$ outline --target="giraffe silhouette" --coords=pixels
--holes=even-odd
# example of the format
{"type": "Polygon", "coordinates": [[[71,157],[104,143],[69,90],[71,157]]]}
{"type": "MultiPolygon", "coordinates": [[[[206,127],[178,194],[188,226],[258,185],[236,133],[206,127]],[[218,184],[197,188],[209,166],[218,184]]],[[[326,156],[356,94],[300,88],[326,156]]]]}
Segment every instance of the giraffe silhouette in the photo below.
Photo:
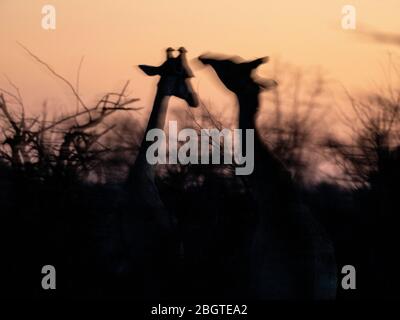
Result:
{"type": "Polygon", "coordinates": [[[197,98],[188,79],[193,76],[191,71],[186,62],[186,51],[182,46],[179,50],[180,53],[178,57],[174,57],[172,53],[175,50],[171,48],[166,48],[166,60],[162,65],[158,66],[139,65],[139,67],[146,75],[153,76],[161,76],[158,84],[155,98],[148,122],[144,132],[144,137],[138,152],[135,163],[130,171],[128,179],[128,183],[133,185],[137,196],[141,199],[142,204],[146,207],[147,212],[155,217],[156,223],[167,229],[171,227],[171,222],[159,194],[155,181],[155,166],[149,164],[146,158],[146,153],[148,148],[152,142],[146,140],[146,135],[151,129],[158,128],[163,129],[166,115],[163,106],[167,106],[168,100],[172,95],[185,100],[190,107],[196,107],[198,103],[197,98]]]}
{"type": "Polygon", "coordinates": [[[149,131],[156,128],[163,129],[166,116],[166,106],[170,97],[174,96],[185,100],[190,107],[197,107],[197,98],[188,79],[193,76],[186,62],[186,51],[183,47],[179,49],[180,54],[176,57],[172,56],[174,49],[168,48],[166,52],[166,60],[159,66],[138,65],[140,69],[148,76],[159,76],[156,94],[148,122],[145,128],[143,139],[138,151],[135,162],[130,169],[127,181],[127,191],[132,194],[131,208],[122,215],[121,225],[123,240],[132,259],[136,264],[140,264],[138,273],[142,273],[145,291],[144,296],[155,296],[162,294],[163,286],[171,275],[165,273],[175,268],[170,266],[175,263],[174,257],[176,253],[176,239],[174,238],[175,224],[173,217],[168,211],[160,195],[156,182],[155,165],[150,165],[146,158],[146,153],[152,142],[146,141],[146,136],[149,131]]]}
{"type": "Polygon", "coordinates": [[[254,72],[260,65],[269,61],[266,57],[257,59],[252,61],[242,62],[235,58],[222,58],[210,55],[203,55],[198,58],[203,64],[211,66],[223,84],[237,96],[239,107],[239,129],[255,129],[254,154],[254,171],[248,178],[249,185],[257,208],[259,222],[252,245],[250,262],[253,275],[249,285],[255,288],[250,294],[260,298],[334,298],[336,293],[336,270],[332,246],[322,229],[302,206],[297,195],[296,188],[290,173],[263,141],[256,127],[255,119],[259,108],[259,97],[261,92],[277,85],[275,81],[258,77],[254,72]]]}

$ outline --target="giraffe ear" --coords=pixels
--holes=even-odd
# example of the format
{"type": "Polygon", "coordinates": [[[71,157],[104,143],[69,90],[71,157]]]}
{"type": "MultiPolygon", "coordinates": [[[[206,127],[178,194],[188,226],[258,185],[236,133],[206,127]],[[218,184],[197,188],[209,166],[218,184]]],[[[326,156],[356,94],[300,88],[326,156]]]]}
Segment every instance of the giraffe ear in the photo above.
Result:
{"type": "Polygon", "coordinates": [[[255,69],[261,65],[268,62],[269,61],[269,57],[261,57],[263,58],[259,58],[254,60],[247,63],[250,67],[251,69],[255,69]]]}
{"type": "Polygon", "coordinates": [[[160,73],[160,69],[161,68],[152,66],[144,65],[139,65],[139,68],[145,73],[150,76],[152,76],[159,75],[160,73]]]}

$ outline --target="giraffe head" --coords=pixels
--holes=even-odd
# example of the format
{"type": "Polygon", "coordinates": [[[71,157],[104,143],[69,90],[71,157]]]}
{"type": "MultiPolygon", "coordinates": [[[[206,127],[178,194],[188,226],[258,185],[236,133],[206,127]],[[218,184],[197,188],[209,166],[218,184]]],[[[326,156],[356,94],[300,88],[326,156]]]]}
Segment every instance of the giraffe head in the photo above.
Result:
{"type": "Polygon", "coordinates": [[[239,128],[251,128],[255,126],[255,114],[257,113],[259,106],[259,93],[262,91],[276,86],[278,84],[273,80],[263,79],[255,75],[255,70],[262,64],[266,63],[269,59],[265,57],[246,62],[242,62],[237,58],[224,58],[207,55],[203,55],[198,58],[203,64],[211,66],[227,89],[235,93],[239,101],[239,128]]]}
{"type": "Polygon", "coordinates": [[[266,63],[269,58],[267,57],[259,58],[251,61],[239,62],[237,58],[220,58],[207,55],[203,55],[198,58],[203,64],[211,66],[214,70],[219,78],[227,88],[237,95],[247,94],[258,95],[262,90],[271,88],[277,85],[277,84],[274,80],[262,79],[254,75],[254,71],[262,64],[266,63]]]}
{"type": "Polygon", "coordinates": [[[187,78],[194,77],[184,58],[187,51],[184,47],[179,48],[180,56],[175,57],[171,54],[176,50],[170,47],[166,49],[166,59],[162,65],[158,66],[139,65],[139,67],[147,76],[160,76],[160,79],[158,83],[158,94],[163,97],[174,96],[185,100],[190,107],[198,107],[198,98],[187,78]]]}

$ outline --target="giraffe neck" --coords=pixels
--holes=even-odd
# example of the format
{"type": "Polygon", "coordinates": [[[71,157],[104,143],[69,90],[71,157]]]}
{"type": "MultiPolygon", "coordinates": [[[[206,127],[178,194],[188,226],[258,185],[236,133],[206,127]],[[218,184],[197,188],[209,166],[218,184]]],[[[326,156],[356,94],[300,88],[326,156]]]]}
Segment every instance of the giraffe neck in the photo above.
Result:
{"type": "Polygon", "coordinates": [[[146,137],[149,131],[156,128],[164,126],[165,116],[166,114],[164,113],[160,115],[162,107],[163,102],[166,97],[163,93],[162,95],[158,90],[154,101],[152,110],[138,151],[135,162],[131,171],[129,175],[128,181],[132,181],[136,179],[140,181],[144,173],[146,175],[150,178],[150,182],[153,183],[154,181],[154,166],[150,165],[147,161],[146,154],[149,147],[152,143],[151,141],[147,141],[146,137]]]}
{"type": "Polygon", "coordinates": [[[161,114],[162,110],[161,111],[163,102],[166,97],[163,93],[160,93],[158,89],[157,92],[153,105],[153,106],[145,132],[147,134],[148,131],[155,128],[162,128],[164,125],[166,113],[161,114]]]}
{"type": "Polygon", "coordinates": [[[239,128],[242,129],[255,129],[255,113],[258,108],[258,96],[250,96],[246,94],[238,94],[237,97],[238,97],[239,107],[239,128]]]}
{"type": "Polygon", "coordinates": [[[165,118],[165,113],[161,114],[161,109],[165,96],[160,94],[157,90],[157,93],[146,129],[134,164],[129,173],[127,180],[128,185],[132,186],[132,192],[136,194],[137,199],[140,199],[139,203],[145,207],[151,217],[154,218],[155,223],[161,226],[165,230],[171,230],[172,226],[171,218],[167,211],[158,191],[155,180],[155,166],[150,164],[147,160],[146,155],[148,149],[152,142],[146,141],[147,133],[152,129],[163,126],[165,118]]]}
{"type": "Polygon", "coordinates": [[[151,143],[151,142],[146,141],[146,137],[148,132],[153,129],[157,128],[161,128],[161,130],[164,126],[166,116],[166,112],[163,111],[162,108],[164,101],[167,97],[163,94],[161,94],[158,89],[154,102],[152,110],[145,130],[144,133],[141,146],[140,145],[139,155],[142,153],[146,153],[147,149],[151,143]]]}
{"type": "MultiPolygon", "coordinates": [[[[239,110],[239,129],[245,130],[248,129],[253,129],[255,132],[254,137],[255,141],[254,142],[255,156],[261,152],[264,148],[263,144],[259,136],[258,131],[255,124],[256,113],[258,109],[259,99],[257,94],[252,95],[246,94],[238,94],[239,110]]],[[[242,146],[245,148],[245,145],[242,146]]]]}

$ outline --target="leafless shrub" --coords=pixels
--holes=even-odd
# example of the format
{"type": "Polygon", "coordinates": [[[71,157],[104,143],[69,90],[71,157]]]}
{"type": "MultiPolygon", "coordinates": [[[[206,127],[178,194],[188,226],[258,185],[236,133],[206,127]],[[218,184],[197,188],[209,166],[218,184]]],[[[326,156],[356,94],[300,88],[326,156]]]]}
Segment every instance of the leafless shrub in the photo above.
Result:
{"type": "Polygon", "coordinates": [[[292,173],[297,182],[305,182],[310,180],[315,173],[315,162],[317,155],[318,136],[320,135],[321,125],[328,112],[328,91],[326,85],[327,79],[318,71],[313,71],[308,74],[301,70],[287,65],[282,65],[277,61],[274,70],[273,78],[280,84],[268,93],[267,100],[267,108],[260,110],[260,132],[272,151],[285,165],[292,173]]]}
{"type": "Polygon", "coordinates": [[[0,89],[0,124],[2,132],[0,138],[0,160],[19,172],[31,173],[40,180],[54,176],[87,178],[101,163],[105,156],[113,152],[125,151],[127,147],[121,144],[111,147],[104,144],[106,136],[114,131],[116,125],[106,125],[105,120],[117,112],[124,111],[139,110],[128,106],[139,99],[128,98],[125,93],[129,83],[128,81],[119,93],[106,93],[94,106],[90,107],[86,105],[70,82],[57,73],[48,65],[24,47],[30,56],[43,65],[70,88],[77,101],[77,110],[69,114],[56,117],[52,120],[48,120],[46,111],[36,117],[30,117],[26,115],[24,104],[18,88],[10,80],[10,84],[14,89],[14,93],[4,89],[0,89]]]}
{"type": "MultiPolygon", "coordinates": [[[[344,123],[349,130],[349,137],[347,140],[334,137],[329,137],[325,142],[328,152],[329,157],[334,160],[344,173],[345,178],[345,182],[355,187],[370,187],[376,177],[381,176],[390,172],[390,168],[400,165],[400,90],[394,87],[394,82],[392,80],[382,89],[377,89],[375,93],[370,94],[363,98],[355,98],[348,93],[348,99],[354,116],[350,116],[343,114],[344,123]]],[[[396,65],[390,62],[389,67],[392,73],[400,80],[400,73],[396,65]]]]}

